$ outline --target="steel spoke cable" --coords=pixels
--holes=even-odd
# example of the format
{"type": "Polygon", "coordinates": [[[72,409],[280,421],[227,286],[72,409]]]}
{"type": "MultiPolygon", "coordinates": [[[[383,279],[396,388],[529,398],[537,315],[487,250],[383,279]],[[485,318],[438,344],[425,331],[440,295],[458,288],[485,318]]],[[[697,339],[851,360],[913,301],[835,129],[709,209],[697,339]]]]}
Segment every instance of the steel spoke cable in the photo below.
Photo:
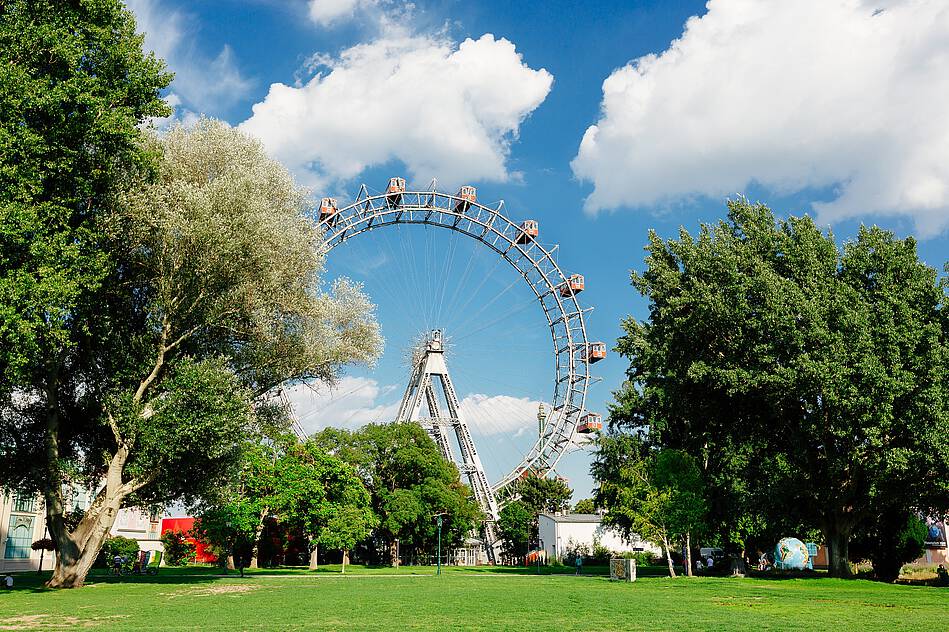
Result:
{"type": "MultiPolygon", "coordinates": [[[[478,322],[477,319],[491,306],[499,300],[514,288],[521,283],[521,278],[517,277],[507,286],[500,292],[496,293],[489,301],[482,303],[481,307],[464,321],[461,326],[463,330],[467,330],[469,324],[473,324],[478,322]]],[[[533,295],[529,304],[533,304],[534,300],[533,295]]]]}

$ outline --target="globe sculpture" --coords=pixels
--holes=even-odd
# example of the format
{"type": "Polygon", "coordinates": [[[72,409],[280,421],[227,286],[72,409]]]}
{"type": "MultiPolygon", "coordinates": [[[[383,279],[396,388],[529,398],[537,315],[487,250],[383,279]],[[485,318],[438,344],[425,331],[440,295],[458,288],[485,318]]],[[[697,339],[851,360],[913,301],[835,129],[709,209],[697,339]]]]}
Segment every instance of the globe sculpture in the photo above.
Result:
{"type": "Polygon", "coordinates": [[[796,538],[789,537],[783,538],[777,543],[774,554],[775,567],[779,569],[792,570],[802,570],[808,566],[809,556],[806,545],[796,538]]]}

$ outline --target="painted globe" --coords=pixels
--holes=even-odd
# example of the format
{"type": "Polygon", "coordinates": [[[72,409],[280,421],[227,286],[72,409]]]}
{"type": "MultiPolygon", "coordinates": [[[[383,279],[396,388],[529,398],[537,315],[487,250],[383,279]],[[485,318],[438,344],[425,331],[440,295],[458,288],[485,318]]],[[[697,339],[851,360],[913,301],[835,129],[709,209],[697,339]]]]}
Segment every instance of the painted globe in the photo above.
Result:
{"type": "Polygon", "coordinates": [[[777,568],[801,570],[807,567],[809,556],[806,545],[797,538],[783,538],[777,543],[774,554],[775,565],[777,568]]]}

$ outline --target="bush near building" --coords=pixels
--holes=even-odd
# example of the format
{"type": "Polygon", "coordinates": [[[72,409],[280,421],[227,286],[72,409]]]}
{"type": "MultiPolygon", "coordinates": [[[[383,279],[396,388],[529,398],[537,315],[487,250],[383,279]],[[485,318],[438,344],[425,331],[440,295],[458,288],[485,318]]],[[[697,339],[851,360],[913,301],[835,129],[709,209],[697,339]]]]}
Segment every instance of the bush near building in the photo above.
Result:
{"type": "Polygon", "coordinates": [[[181,566],[194,561],[195,557],[195,545],[187,539],[188,535],[186,533],[178,531],[166,531],[160,538],[164,548],[164,559],[166,564],[170,566],[181,566]]]}
{"type": "Polygon", "coordinates": [[[126,559],[132,559],[139,553],[139,545],[137,540],[121,536],[114,536],[105,540],[100,550],[99,556],[97,557],[96,566],[103,567],[107,567],[111,565],[111,561],[116,554],[126,559]]]}

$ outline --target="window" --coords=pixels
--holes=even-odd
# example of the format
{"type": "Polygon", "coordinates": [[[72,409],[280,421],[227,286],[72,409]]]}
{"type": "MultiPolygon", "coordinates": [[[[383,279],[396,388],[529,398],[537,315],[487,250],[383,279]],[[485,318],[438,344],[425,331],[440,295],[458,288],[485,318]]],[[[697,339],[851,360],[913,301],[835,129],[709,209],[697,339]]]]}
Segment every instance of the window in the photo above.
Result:
{"type": "Polygon", "coordinates": [[[15,497],[12,511],[16,512],[35,513],[35,509],[36,499],[34,495],[22,492],[18,492],[15,497]]]}
{"type": "Polygon", "coordinates": [[[33,531],[33,525],[34,517],[30,516],[16,515],[11,515],[10,518],[4,557],[8,559],[25,559],[30,557],[33,531]]]}

